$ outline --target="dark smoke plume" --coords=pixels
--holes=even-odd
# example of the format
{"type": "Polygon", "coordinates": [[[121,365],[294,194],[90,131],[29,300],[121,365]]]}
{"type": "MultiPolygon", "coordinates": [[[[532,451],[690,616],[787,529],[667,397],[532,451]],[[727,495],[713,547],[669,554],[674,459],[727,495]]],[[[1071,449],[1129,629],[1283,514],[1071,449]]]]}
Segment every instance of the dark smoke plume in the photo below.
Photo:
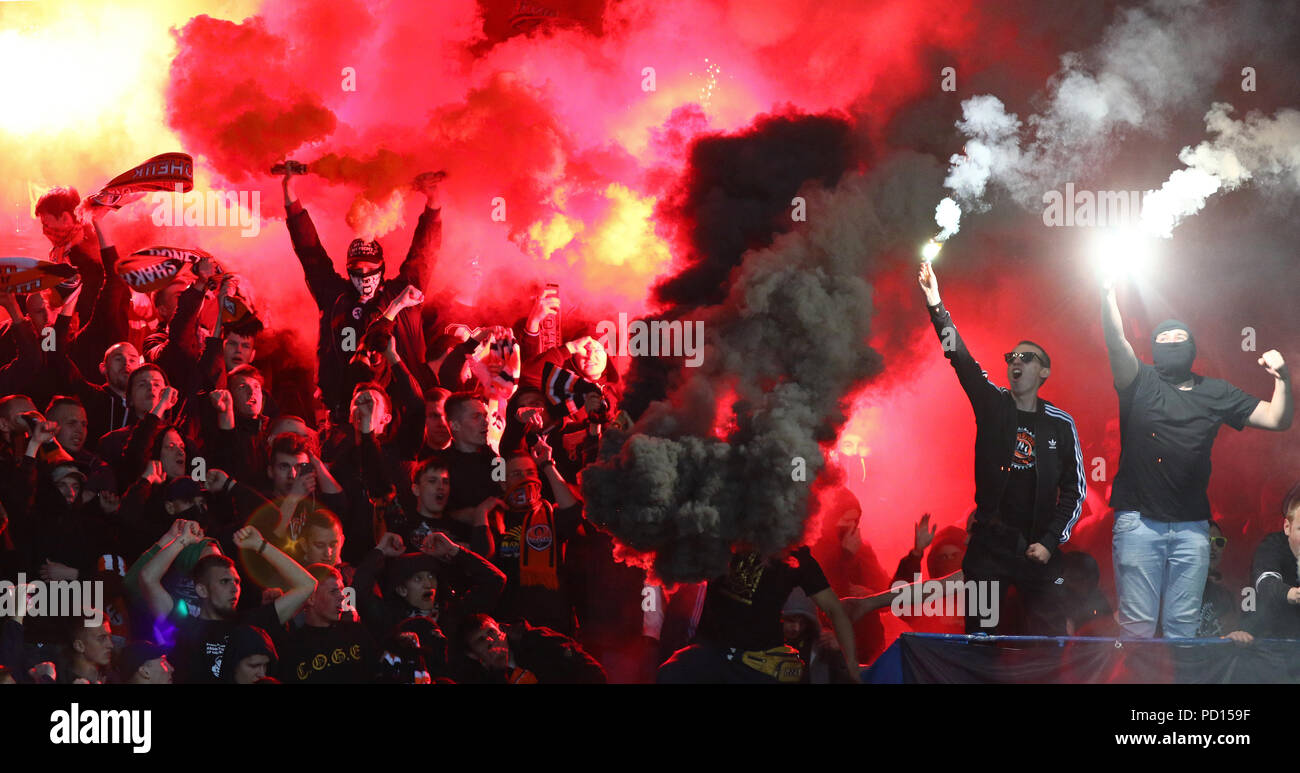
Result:
{"type": "MultiPolygon", "coordinates": [[[[662,202],[656,214],[661,222],[676,223],[678,249],[688,266],[654,289],[654,300],[670,307],[657,320],[687,319],[699,308],[721,302],[728,293],[731,273],[748,250],[768,247],[777,236],[793,229],[792,199],[806,182],[830,189],[856,161],[851,125],[837,116],[761,116],[751,130],[739,135],[706,137],[695,142],[690,151],[688,170],[675,190],[662,202]]],[[[623,404],[632,416],[639,416],[652,401],[665,398],[678,363],[660,358],[637,358],[632,361],[629,389],[623,404]]]]}
{"type": "Polygon", "coordinates": [[[599,463],[584,470],[583,487],[590,513],[604,523],[627,547],[653,556],[653,571],[667,583],[712,577],[725,569],[732,545],[747,545],[769,553],[800,540],[810,511],[810,486],[824,465],[819,445],[831,441],[845,420],[843,398],[883,369],[880,355],[866,344],[873,310],[871,287],[863,277],[890,250],[912,242],[924,228],[941,174],[932,159],[904,153],[887,161],[871,174],[846,177],[832,192],[805,186],[809,214],[807,224],[776,239],[770,247],[749,251],[734,273],[725,301],[698,311],[705,324],[706,349],[703,366],[688,373],[668,401],[654,402],[627,436],[607,436],[599,463]],[[722,440],[710,434],[721,398],[734,391],[734,428],[722,440]]]}

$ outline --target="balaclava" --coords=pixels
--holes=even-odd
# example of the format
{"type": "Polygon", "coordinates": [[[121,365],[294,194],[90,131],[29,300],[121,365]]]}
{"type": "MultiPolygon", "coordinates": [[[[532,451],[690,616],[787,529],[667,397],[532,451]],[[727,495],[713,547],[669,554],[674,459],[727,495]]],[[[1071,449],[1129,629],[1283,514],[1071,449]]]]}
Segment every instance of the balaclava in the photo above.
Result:
{"type": "Polygon", "coordinates": [[[1154,366],[1162,380],[1171,384],[1179,384],[1191,378],[1191,368],[1196,355],[1196,345],[1189,328],[1183,323],[1174,319],[1169,319],[1157,326],[1152,334],[1152,347],[1154,366]],[[1189,332],[1187,341],[1175,343],[1156,343],[1156,339],[1162,332],[1179,329],[1189,332]]]}

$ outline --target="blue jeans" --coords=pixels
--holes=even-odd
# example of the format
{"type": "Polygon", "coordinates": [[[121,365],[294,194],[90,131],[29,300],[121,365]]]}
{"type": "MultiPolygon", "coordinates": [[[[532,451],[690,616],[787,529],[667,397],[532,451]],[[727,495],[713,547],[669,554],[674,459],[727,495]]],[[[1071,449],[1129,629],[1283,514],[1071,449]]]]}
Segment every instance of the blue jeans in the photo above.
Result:
{"type": "Polygon", "coordinates": [[[1193,638],[1199,626],[1202,596],[1209,568],[1208,521],[1180,522],[1163,522],[1149,519],[1132,510],[1116,512],[1113,530],[1113,557],[1118,600],[1118,621],[1127,636],[1154,638],[1158,618],[1166,638],[1193,638]]]}

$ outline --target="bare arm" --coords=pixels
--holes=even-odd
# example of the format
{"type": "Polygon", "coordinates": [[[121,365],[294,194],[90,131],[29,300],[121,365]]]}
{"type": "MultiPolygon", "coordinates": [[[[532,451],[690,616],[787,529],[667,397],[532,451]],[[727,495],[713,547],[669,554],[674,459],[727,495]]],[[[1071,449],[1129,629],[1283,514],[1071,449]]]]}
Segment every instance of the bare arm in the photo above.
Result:
{"type": "Polygon", "coordinates": [[[558,509],[564,509],[569,508],[579,503],[570,486],[564,480],[553,462],[552,450],[543,438],[539,437],[538,441],[532,448],[531,452],[544,477],[549,481],[556,500],[555,504],[558,509]]]}
{"type": "Polygon", "coordinates": [[[1139,363],[1132,347],[1124,335],[1122,318],[1119,309],[1115,290],[1112,284],[1104,288],[1102,308],[1102,325],[1115,386],[1118,389],[1124,389],[1136,379],[1139,369],[1139,363]]]}
{"type": "MultiPolygon", "coordinates": [[[[891,606],[895,597],[911,590],[913,586],[920,583],[905,583],[900,581],[895,583],[889,590],[862,597],[848,597],[839,599],[849,614],[851,621],[856,622],[870,612],[891,606]]],[[[964,572],[960,569],[938,580],[940,582],[964,582],[964,572]]]]}
{"type": "Polygon", "coordinates": [[[282,578],[290,584],[288,590],[273,602],[280,622],[287,624],[315,591],[317,586],[317,580],[292,558],[280,550],[262,536],[254,526],[247,526],[234,533],[234,543],[241,549],[256,551],[266,559],[282,578]]]}
{"type": "Polygon", "coordinates": [[[855,682],[860,681],[860,668],[856,656],[856,645],[852,622],[847,612],[832,588],[828,587],[812,596],[812,601],[829,617],[850,675],[855,682]]]}
{"type": "Polygon", "coordinates": [[[1283,431],[1290,428],[1293,419],[1294,405],[1292,400],[1289,371],[1280,353],[1271,349],[1259,358],[1259,364],[1267,369],[1275,379],[1272,399],[1267,402],[1261,401],[1247,419],[1246,426],[1273,431],[1283,431]]]}
{"type": "Polygon", "coordinates": [[[139,577],[141,589],[151,614],[158,620],[166,618],[170,613],[174,605],[174,600],[161,584],[161,580],[182,550],[194,540],[188,522],[182,519],[176,519],[169,531],[158,540],[159,549],[140,570],[139,577]]]}

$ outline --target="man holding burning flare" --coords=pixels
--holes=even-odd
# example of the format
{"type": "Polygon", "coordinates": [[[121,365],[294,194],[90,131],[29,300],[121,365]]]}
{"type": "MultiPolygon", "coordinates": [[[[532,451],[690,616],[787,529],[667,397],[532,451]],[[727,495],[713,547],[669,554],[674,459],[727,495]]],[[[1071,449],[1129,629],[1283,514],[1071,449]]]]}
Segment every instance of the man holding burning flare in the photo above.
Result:
{"type": "MultiPolygon", "coordinates": [[[[976,415],[977,429],[975,454],[976,506],[969,543],[962,566],[965,581],[999,582],[999,603],[1005,601],[1007,585],[1015,584],[1024,602],[1024,634],[1066,635],[1059,545],[1066,543],[1080,514],[1085,491],[1080,445],[1072,416],[1037,396],[1050,371],[1051,360],[1041,346],[1023,339],[1005,356],[1009,389],[995,386],[966,348],[940,298],[937,280],[931,261],[923,262],[918,278],[936,332],[976,415]]],[[[997,626],[982,627],[980,618],[967,609],[966,632],[997,634],[997,626]]]]}
{"type": "Polygon", "coordinates": [[[1194,638],[1198,628],[1203,591],[1210,563],[1208,534],[1211,512],[1207,494],[1213,442],[1221,425],[1282,431],[1290,428],[1293,412],[1289,372],[1279,351],[1267,351],[1257,360],[1275,380],[1272,401],[1261,401],[1225,381],[1196,375],[1191,370],[1197,347],[1188,326],[1172,318],[1158,325],[1152,335],[1153,366],[1139,361],[1125,336],[1112,277],[1103,282],[1102,323],[1120,409],[1121,455],[1110,502],[1114,512],[1113,553],[1118,600],[1118,621],[1128,636],[1155,637],[1158,618],[1165,637],[1194,638]]]}

